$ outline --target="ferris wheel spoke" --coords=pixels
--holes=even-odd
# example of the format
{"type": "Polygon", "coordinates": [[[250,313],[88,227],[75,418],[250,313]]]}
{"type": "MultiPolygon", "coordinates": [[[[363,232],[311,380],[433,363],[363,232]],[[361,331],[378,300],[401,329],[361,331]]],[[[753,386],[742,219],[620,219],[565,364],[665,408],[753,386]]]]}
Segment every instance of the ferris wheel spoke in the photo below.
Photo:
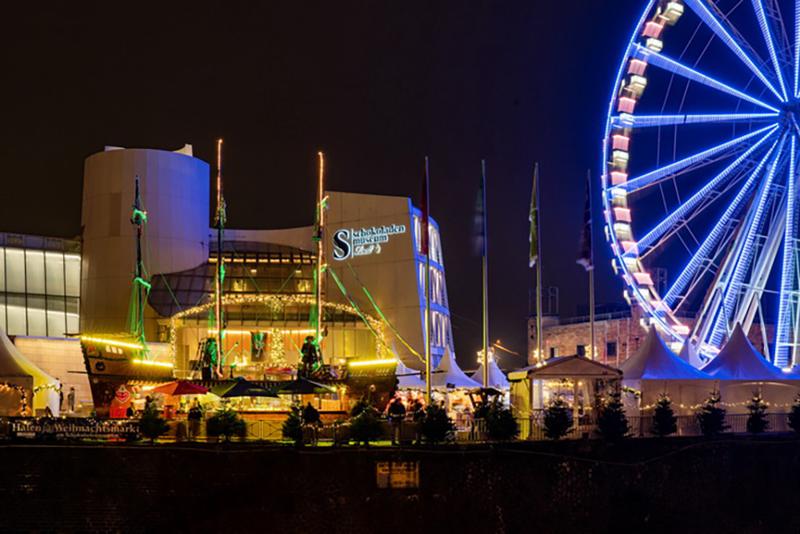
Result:
{"type": "Polygon", "coordinates": [[[740,171],[743,163],[761,146],[772,137],[777,125],[772,130],[743,153],[681,205],[673,211],[638,241],[636,249],[641,253],[648,247],[655,242],[666,232],[681,221],[704,200],[708,200],[709,195],[715,191],[717,187],[724,183],[730,176],[734,175],[734,171],[740,171]]]}
{"type": "Polygon", "coordinates": [[[718,283],[722,284],[722,288],[724,296],[721,309],[717,315],[709,339],[710,343],[715,346],[720,346],[723,336],[727,334],[728,321],[734,317],[734,307],[741,294],[742,279],[753,260],[756,237],[767,208],[774,179],[780,164],[786,138],[784,134],[781,139],[766,178],[762,183],[756,199],[745,223],[746,232],[743,239],[732,250],[728,257],[731,269],[727,270],[731,275],[720,277],[718,283]]]}
{"type": "Polygon", "coordinates": [[[747,180],[733,199],[692,257],[663,297],[663,300],[667,306],[671,306],[687,286],[703,263],[709,261],[715,248],[725,232],[726,228],[748,198],[759,176],[777,147],[780,140],[776,140],[765,155],[751,172],[747,180]]]}
{"type": "Polygon", "coordinates": [[[782,100],[787,102],[788,98],[785,83],[777,53],[775,39],[766,15],[762,0],[752,0],[753,7],[757,17],[758,23],[769,53],[770,57],[779,85],[780,91],[783,97],[782,100]]]}
{"type": "Polygon", "coordinates": [[[622,190],[630,193],[638,191],[654,183],[658,180],[665,177],[676,174],[694,165],[720,154],[725,153],[733,149],[740,148],[745,142],[758,136],[774,130],[775,125],[771,125],[746,134],[734,139],[707,149],[700,152],[644,174],[613,187],[609,190],[612,195],[615,190],[622,190]]]}
{"type": "Polygon", "coordinates": [[[773,112],[771,113],[714,114],[690,114],[668,115],[634,115],[622,114],[612,118],[612,126],[620,128],[638,128],[711,123],[765,122],[774,120],[779,117],[779,113],[773,112]]]}
{"type": "Polygon", "coordinates": [[[754,104],[774,112],[779,112],[778,109],[750,95],[732,87],[712,77],[702,73],[675,60],[669,57],[637,44],[635,44],[632,49],[633,57],[639,59],[659,68],[727,94],[754,104]]]}
{"type": "Polygon", "coordinates": [[[786,98],[780,94],[746,51],[743,48],[742,44],[729,32],[718,18],[709,9],[703,0],[685,0],[685,2],[695,13],[740,60],[781,102],[785,102],[786,98]]]}
{"type": "Polygon", "coordinates": [[[800,81],[800,0],[795,0],[794,39],[794,94],[796,99],[798,96],[800,81]]]}
{"type": "Polygon", "coordinates": [[[789,172],[787,178],[785,219],[782,264],[777,329],[775,343],[775,366],[786,367],[792,364],[789,337],[792,322],[791,303],[797,303],[796,284],[797,280],[795,262],[796,224],[796,137],[792,136],[790,150],[789,172]]]}

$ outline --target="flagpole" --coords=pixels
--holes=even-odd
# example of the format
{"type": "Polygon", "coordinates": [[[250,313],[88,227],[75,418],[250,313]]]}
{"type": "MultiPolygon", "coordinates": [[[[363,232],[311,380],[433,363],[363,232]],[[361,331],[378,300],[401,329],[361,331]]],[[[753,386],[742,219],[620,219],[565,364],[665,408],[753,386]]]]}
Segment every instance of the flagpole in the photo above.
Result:
{"type": "Polygon", "coordinates": [[[481,200],[483,209],[482,226],[482,296],[483,300],[482,305],[483,319],[482,324],[483,346],[483,358],[482,381],[484,388],[489,388],[489,382],[488,370],[489,362],[489,330],[488,307],[488,239],[487,224],[488,212],[486,202],[486,165],[485,160],[481,160],[482,182],[482,196],[481,200]]]}
{"type": "MultiPolygon", "coordinates": [[[[588,272],[589,276],[590,333],[591,351],[591,356],[593,360],[597,360],[595,345],[595,295],[594,272],[593,235],[590,235],[590,263],[591,267],[588,272]]],[[[591,175],[591,171],[587,169],[587,184],[589,200],[589,232],[593,233],[592,214],[592,198],[591,175]]]]}
{"type": "Polygon", "coordinates": [[[542,265],[541,242],[540,194],[539,179],[539,166],[536,162],[534,172],[534,179],[536,186],[535,192],[536,200],[536,209],[535,213],[536,219],[537,243],[536,280],[536,298],[537,320],[536,329],[537,327],[537,360],[540,361],[544,360],[542,332],[542,265]]]}
{"type": "Polygon", "coordinates": [[[321,343],[322,339],[323,303],[323,274],[325,266],[323,235],[324,229],[324,156],[323,151],[318,151],[318,187],[317,210],[317,233],[316,237],[317,253],[315,302],[316,310],[315,341],[320,364],[322,363],[322,352],[321,343]]]}
{"type": "Polygon", "coordinates": [[[431,323],[431,295],[430,272],[430,247],[429,216],[430,212],[429,191],[429,159],[426,155],[424,162],[425,169],[425,179],[424,190],[425,196],[423,209],[425,214],[424,229],[425,234],[423,237],[425,245],[425,277],[424,275],[426,301],[425,330],[426,330],[425,349],[426,401],[426,405],[430,406],[432,401],[431,374],[432,376],[431,323]]]}
{"type": "Polygon", "coordinates": [[[220,137],[217,141],[217,212],[216,220],[217,232],[217,266],[215,280],[215,307],[217,358],[216,367],[217,378],[222,376],[222,360],[224,352],[223,346],[224,336],[223,299],[223,284],[225,269],[224,265],[223,246],[223,240],[226,212],[222,187],[222,147],[223,141],[220,137]]]}

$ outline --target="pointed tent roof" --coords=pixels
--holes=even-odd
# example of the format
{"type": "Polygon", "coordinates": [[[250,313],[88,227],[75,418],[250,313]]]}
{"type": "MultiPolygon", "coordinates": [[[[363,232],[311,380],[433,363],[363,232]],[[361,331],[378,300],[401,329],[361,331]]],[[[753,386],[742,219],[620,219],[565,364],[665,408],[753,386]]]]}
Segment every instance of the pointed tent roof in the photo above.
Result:
{"type": "Polygon", "coordinates": [[[458,365],[452,352],[449,347],[445,347],[444,353],[435,373],[432,374],[431,379],[432,387],[437,389],[454,388],[478,388],[480,385],[464,373],[458,365]]]}
{"type": "Polygon", "coordinates": [[[743,331],[741,325],[737,324],[727,342],[717,356],[701,370],[714,378],[724,380],[741,380],[764,381],[786,380],[792,378],[768,362],[753,346],[743,331]]]}
{"type": "Polygon", "coordinates": [[[709,379],[711,378],[677,356],[669,349],[653,327],[651,327],[644,342],[633,356],[620,365],[624,379],[645,380],[690,380],[709,379]]]}
{"type": "Polygon", "coordinates": [[[397,377],[399,389],[425,389],[425,381],[421,377],[419,372],[411,369],[407,366],[398,358],[398,362],[395,371],[395,376],[397,377]]]}
{"type": "MultiPolygon", "coordinates": [[[[488,371],[488,386],[500,389],[507,389],[509,386],[509,382],[502,370],[499,367],[495,359],[492,357],[490,352],[488,371]]],[[[472,379],[482,385],[483,363],[483,359],[479,357],[480,363],[478,369],[472,375],[472,379]]]]}

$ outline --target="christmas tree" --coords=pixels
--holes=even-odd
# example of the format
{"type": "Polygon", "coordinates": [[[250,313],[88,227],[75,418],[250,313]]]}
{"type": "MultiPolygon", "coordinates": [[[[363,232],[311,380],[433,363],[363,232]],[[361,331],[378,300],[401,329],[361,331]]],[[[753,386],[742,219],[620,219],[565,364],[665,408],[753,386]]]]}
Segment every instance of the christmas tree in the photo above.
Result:
{"type": "Polygon", "coordinates": [[[760,391],[756,391],[747,406],[749,413],[747,421],[747,431],[752,434],[756,434],[764,432],[768,428],[769,423],[766,417],[767,404],[763,399],[760,391]]]}
{"type": "Polygon", "coordinates": [[[665,393],[659,396],[655,406],[652,433],[659,437],[664,437],[673,434],[677,431],[677,419],[672,408],[672,402],[668,395],[665,393]]]}
{"type": "Polygon", "coordinates": [[[790,412],[788,416],[788,423],[789,427],[793,429],[796,433],[800,434],[800,395],[796,396],[790,412]]]}
{"type": "Polygon", "coordinates": [[[612,442],[618,441],[625,437],[629,431],[629,426],[621,400],[621,394],[620,390],[615,388],[609,393],[605,403],[600,412],[598,419],[598,431],[602,438],[612,442]]]}
{"type": "Polygon", "coordinates": [[[698,412],[696,416],[701,429],[702,434],[707,437],[713,437],[723,432],[729,428],[725,422],[726,410],[720,406],[721,402],[720,393],[717,391],[712,392],[698,412]]]}
{"type": "Polygon", "coordinates": [[[570,408],[560,395],[553,398],[545,410],[544,415],[544,432],[546,437],[550,439],[557,440],[565,436],[572,427],[572,416],[570,408]]]}

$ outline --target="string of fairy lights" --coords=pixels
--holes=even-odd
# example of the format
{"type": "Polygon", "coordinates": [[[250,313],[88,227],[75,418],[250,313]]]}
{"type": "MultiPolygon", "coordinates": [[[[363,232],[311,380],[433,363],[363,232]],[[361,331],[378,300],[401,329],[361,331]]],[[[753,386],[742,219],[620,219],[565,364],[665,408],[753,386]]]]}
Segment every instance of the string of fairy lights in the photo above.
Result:
{"type": "MultiPolygon", "coordinates": [[[[247,305],[252,304],[262,305],[273,310],[279,310],[286,306],[297,305],[315,305],[313,296],[303,295],[293,295],[259,294],[239,295],[224,295],[222,301],[223,306],[247,305]]],[[[389,347],[385,338],[384,324],[368,315],[360,313],[350,305],[341,303],[324,301],[324,308],[342,313],[359,316],[375,334],[377,342],[376,351],[379,357],[385,354],[389,347]]],[[[186,319],[195,316],[208,312],[215,304],[211,302],[188,308],[172,316],[169,323],[169,342],[171,354],[176,354],[177,344],[177,330],[184,325],[186,319]]]]}

